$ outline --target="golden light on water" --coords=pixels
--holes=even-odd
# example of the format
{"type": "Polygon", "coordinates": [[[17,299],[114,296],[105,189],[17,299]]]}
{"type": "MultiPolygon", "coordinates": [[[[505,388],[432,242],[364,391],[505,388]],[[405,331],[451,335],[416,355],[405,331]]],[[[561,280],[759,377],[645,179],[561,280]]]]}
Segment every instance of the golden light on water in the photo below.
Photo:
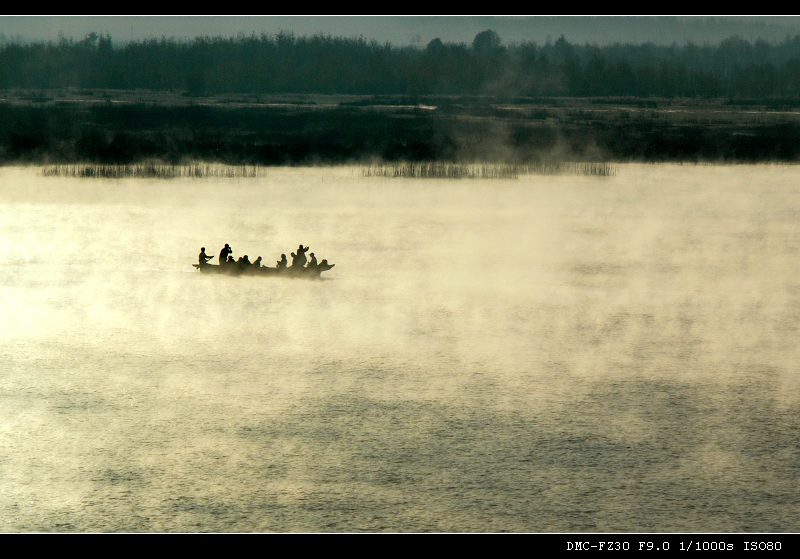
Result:
{"type": "Polygon", "coordinates": [[[799,416],[796,373],[800,286],[794,267],[800,248],[800,185],[796,166],[730,166],[620,165],[615,177],[532,176],[511,180],[443,181],[362,177],[357,168],[275,168],[256,180],[94,180],[42,177],[34,167],[0,169],[0,363],[1,530],[8,531],[672,531],[769,531],[797,525],[794,441],[799,416]],[[322,282],[200,275],[191,266],[201,245],[216,255],[223,244],[270,264],[302,243],[337,265],[322,282]],[[743,490],[761,495],[742,500],[743,490]]]}

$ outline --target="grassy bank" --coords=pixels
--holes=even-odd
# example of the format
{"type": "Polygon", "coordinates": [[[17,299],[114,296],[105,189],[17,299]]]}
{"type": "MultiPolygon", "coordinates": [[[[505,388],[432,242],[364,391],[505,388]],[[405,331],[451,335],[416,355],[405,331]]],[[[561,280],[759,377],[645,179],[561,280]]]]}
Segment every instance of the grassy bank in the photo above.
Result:
{"type": "Polygon", "coordinates": [[[0,100],[0,163],[89,163],[127,165],[157,160],[176,165],[188,161],[207,161],[235,165],[283,165],[388,162],[480,162],[520,165],[564,161],[722,161],[727,162],[800,161],[800,115],[789,100],[778,108],[749,102],[654,99],[558,99],[467,97],[365,97],[217,98],[195,99],[159,94],[154,99],[133,91],[55,95],[47,92],[36,95],[8,94],[0,100]]]}

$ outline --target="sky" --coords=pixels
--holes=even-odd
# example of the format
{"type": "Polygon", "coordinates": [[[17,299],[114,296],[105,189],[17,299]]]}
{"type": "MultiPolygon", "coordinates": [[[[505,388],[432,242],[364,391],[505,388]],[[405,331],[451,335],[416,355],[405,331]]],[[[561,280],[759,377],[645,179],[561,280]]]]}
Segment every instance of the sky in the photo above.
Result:
{"type": "Polygon", "coordinates": [[[287,30],[298,35],[326,34],[349,37],[362,37],[399,46],[423,46],[436,37],[446,42],[471,42],[476,33],[486,29],[495,29],[506,43],[533,41],[544,43],[564,35],[570,42],[606,44],[624,42],[666,44],[687,42],[716,44],[726,37],[737,35],[752,40],[780,41],[788,35],[800,34],[800,17],[781,16],[767,17],[695,17],[525,16],[373,16],[70,16],[0,16],[0,43],[14,40],[33,41],[58,39],[59,35],[69,38],[79,39],[91,32],[110,33],[115,44],[156,37],[190,38],[200,35],[234,36],[240,33],[272,34],[287,30]]]}

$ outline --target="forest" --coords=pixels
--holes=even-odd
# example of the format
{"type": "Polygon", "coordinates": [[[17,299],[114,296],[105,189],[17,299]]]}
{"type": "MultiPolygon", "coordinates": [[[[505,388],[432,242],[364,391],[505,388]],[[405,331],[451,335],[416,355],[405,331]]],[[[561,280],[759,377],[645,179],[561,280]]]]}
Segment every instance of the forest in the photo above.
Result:
{"type": "Polygon", "coordinates": [[[531,42],[505,45],[498,33],[487,29],[477,34],[471,44],[446,43],[434,38],[424,48],[395,46],[365,39],[324,36],[295,36],[289,33],[227,37],[201,36],[189,41],[166,38],[129,42],[116,47],[110,35],[93,33],[80,40],[64,39],[46,42],[0,44],[0,89],[43,89],[66,88],[137,89],[180,91],[192,96],[226,93],[300,93],[372,95],[484,95],[507,96],[621,96],[775,98],[800,96],[800,36],[788,37],[777,43],[731,37],[715,45],[677,44],[662,46],[651,44],[573,45],[564,36],[542,45],[531,42]]]}

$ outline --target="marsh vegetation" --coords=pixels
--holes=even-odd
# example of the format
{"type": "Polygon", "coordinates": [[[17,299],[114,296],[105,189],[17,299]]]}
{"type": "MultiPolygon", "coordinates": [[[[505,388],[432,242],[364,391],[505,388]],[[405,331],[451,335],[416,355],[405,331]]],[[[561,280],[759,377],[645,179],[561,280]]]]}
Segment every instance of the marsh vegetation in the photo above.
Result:
{"type": "Polygon", "coordinates": [[[616,174],[616,167],[608,163],[547,161],[538,163],[518,164],[494,164],[478,163],[472,164],[460,163],[431,162],[384,164],[377,164],[364,167],[361,174],[366,177],[404,178],[475,179],[515,179],[523,175],[562,175],[611,176],[616,174]]]}
{"type": "Polygon", "coordinates": [[[201,161],[234,165],[291,165],[395,163],[484,163],[541,166],[551,162],[661,162],[753,162],[800,161],[800,112],[789,106],[739,102],[674,99],[571,98],[567,99],[477,97],[331,96],[224,96],[193,100],[161,93],[97,92],[101,99],[79,92],[49,92],[46,102],[32,102],[21,91],[0,101],[0,164],[139,164],[157,160],[168,164],[201,161]]]}
{"type": "Polygon", "coordinates": [[[160,179],[181,178],[249,178],[262,177],[267,174],[266,168],[257,166],[210,164],[206,163],[178,164],[143,163],[130,165],[72,164],[50,165],[44,167],[41,173],[45,176],[92,178],[156,178],[160,179]]]}

